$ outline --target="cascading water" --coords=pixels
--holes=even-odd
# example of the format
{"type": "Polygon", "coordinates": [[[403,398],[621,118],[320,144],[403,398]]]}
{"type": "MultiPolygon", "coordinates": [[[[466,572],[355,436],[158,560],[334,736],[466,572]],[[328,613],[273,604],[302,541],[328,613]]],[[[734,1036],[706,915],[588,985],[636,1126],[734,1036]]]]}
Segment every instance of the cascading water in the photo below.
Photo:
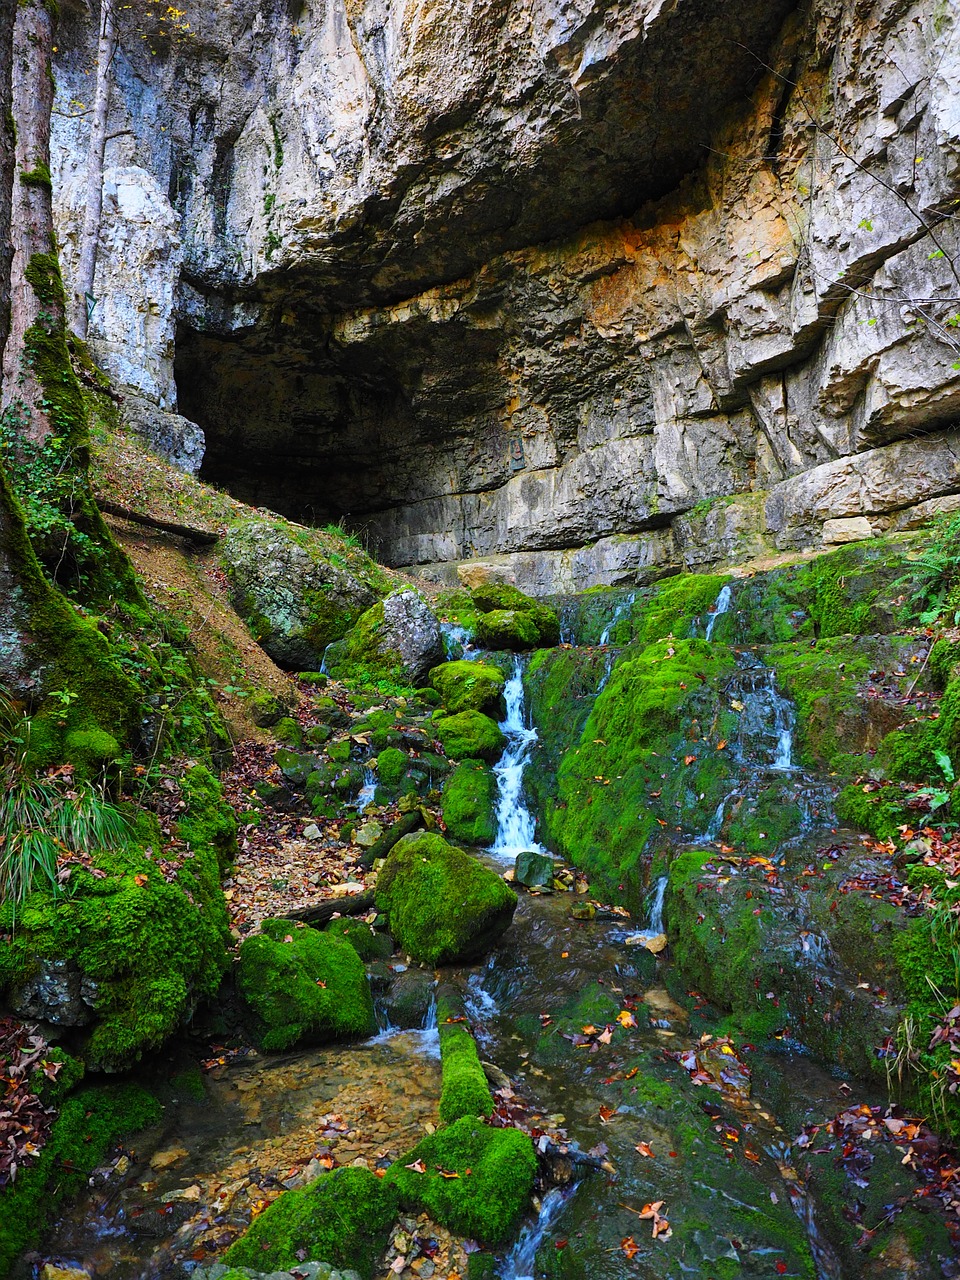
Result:
{"type": "Polygon", "coordinates": [[[644,945],[649,941],[664,934],[665,930],[663,916],[663,910],[668,882],[668,877],[664,875],[659,877],[655,884],[650,904],[649,917],[646,928],[628,936],[625,940],[630,946],[644,945]]]}
{"type": "Polygon", "coordinates": [[[609,621],[601,634],[598,642],[599,646],[604,646],[610,643],[611,634],[616,625],[628,612],[632,607],[636,598],[635,593],[631,593],[618,603],[609,621]]]}
{"type": "Polygon", "coordinates": [[[466,627],[458,624],[447,622],[440,622],[441,637],[445,656],[447,660],[461,659],[466,660],[473,660],[479,656],[479,650],[472,647],[470,633],[466,627]]]}
{"type": "Polygon", "coordinates": [[[500,1280],[534,1280],[536,1255],[546,1236],[558,1219],[576,1191],[576,1184],[563,1188],[553,1188],[544,1197],[536,1220],[525,1225],[498,1273],[500,1280]]]}
{"type": "Polygon", "coordinates": [[[721,616],[729,612],[733,597],[732,585],[726,584],[721,590],[710,614],[707,621],[705,635],[706,641],[711,641],[717,621],[721,616]]]}
{"type": "Polygon", "coordinates": [[[536,730],[527,723],[523,682],[523,663],[518,657],[504,691],[506,717],[499,725],[507,741],[503,754],[493,770],[497,786],[497,835],[488,852],[507,861],[526,851],[547,852],[536,838],[536,823],[523,795],[523,775],[538,737],[536,730]]]}
{"type": "Polygon", "coordinates": [[[363,783],[355,801],[357,808],[361,813],[367,805],[373,803],[377,786],[377,777],[371,768],[364,768],[363,783]]]}

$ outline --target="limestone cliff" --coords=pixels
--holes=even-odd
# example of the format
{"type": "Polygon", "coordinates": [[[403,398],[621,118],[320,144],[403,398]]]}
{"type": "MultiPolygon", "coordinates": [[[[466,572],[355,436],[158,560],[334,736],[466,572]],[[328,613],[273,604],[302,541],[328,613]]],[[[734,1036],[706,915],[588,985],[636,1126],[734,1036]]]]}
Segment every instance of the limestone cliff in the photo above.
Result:
{"type": "MultiPolygon", "coordinates": [[[[960,7],[955,0],[819,0],[636,0],[632,3],[452,0],[445,6],[356,0],[264,5],[238,0],[157,31],[124,30],[108,152],[106,218],[92,334],[101,357],[122,383],[204,427],[207,475],[244,497],[298,515],[367,525],[385,560],[443,578],[463,558],[501,556],[523,587],[544,591],[612,582],[911,525],[960,494],[960,396],[956,208],[960,190],[960,7]]],[[[77,26],[62,39],[56,152],[61,228],[68,270],[78,225],[89,33],[77,26]]]]}

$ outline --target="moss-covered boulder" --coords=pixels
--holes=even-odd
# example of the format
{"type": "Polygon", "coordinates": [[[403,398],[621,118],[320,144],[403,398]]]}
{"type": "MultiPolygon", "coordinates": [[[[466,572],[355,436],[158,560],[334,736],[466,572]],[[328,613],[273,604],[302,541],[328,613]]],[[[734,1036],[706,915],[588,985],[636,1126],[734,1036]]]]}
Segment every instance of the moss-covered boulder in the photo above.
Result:
{"type": "Polygon", "coordinates": [[[262,933],[243,942],[237,973],[238,990],[256,1018],[255,1031],[264,1050],[279,1051],[301,1042],[354,1038],[372,1034],[376,1026],[371,994],[363,964],[354,946],[345,937],[297,926],[286,920],[265,920],[262,925],[262,933]]]}
{"type": "Polygon", "coordinates": [[[345,916],[331,922],[326,926],[326,932],[346,939],[355,950],[363,961],[383,960],[388,958],[393,954],[394,946],[392,938],[385,932],[374,928],[362,920],[345,916]]]}
{"type": "Polygon", "coordinates": [[[351,1167],[327,1173],[305,1188],[288,1191],[268,1206],[223,1256],[227,1265],[271,1271],[295,1267],[302,1259],[317,1259],[354,1270],[365,1280],[372,1280],[397,1213],[397,1191],[387,1178],[380,1179],[364,1167],[351,1167]]]}
{"type": "Polygon", "coordinates": [[[477,846],[486,846],[492,843],[496,835],[495,807],[496,795],[496,781],[490,768],[483,761],[467,759],[461,762],[446,781],[442,796],[442,815],[448,833],[454,840],[477,846]]]}
{"type": "Polygon", "coordinates": [[[246,519],[230,530],[221,541],[222,563],[229,579],[232,603],[266,652],[280,665],[289,669],[319,669],[327,645],[343,636],[388,587],[388,577],[359,549],[350,546],[338,537],[273,518],[246,519]]]}
{"type": "Polygon", "coordinates": [[[529,1203],[537,1164],[533,1143],[528,1136],[513,1128],[495,1129],[473,1117],[467,1116],[425,1139],[388,1170],[386,1181],[397,1189],[402,1207],[418,1212],[422,1211],[455,1234],[470,1237],[485,1245],[496,1246],[503,1243],[517,1227],[529,1203]]]}
{"type": "Polygon", "coordinates": [[[477,630],[477,638],[481,646],[488,649],[521,651],[540,647],[540,631],[532,614],[526,611],[514,610],[498,610],[480,615],[477,630]]]}
{"type": "Polygon", "coordinates": [[[454,759],[478,759],[493,762],[499,758],[507,742],[498,724],[488,716],[477,710],[467,710],[451,716],[440,717],[435,724],[435,730],[445,752],[454,759]]]}
{"type": "Polygon", "coordinates": [[[484,648],[519,650],[540,647],[551,647],[559,643],[560,633],[559,619],[553,609],[526,595],[513,585],[502,583],[483,583],[471,590],[472,601],[480,613],[476,626],[476,634],[479,642],[484,648]]]}
{"type": "Polygon", "coordinates": [[[480,661],[459,660],[445,663],[433,669],[430,674],[432,685],[440,695],[443,706],[449,714],[456,714],[465,710],[495,711],[502,696],[505,683],[504,677],[498,669],[480,661]]]}
{"type": "Polygon", "coordinates": [[[353,630],[327,650],[326,669],[337,679],[375,683],[379,681],[397,682],[409,686],[422,685],[429,671],[443,659],[443,649],[439,625],[436,615],[424,597],[410,586],[393,592],[361,616],[353,630]]]}
{"type": "Polygon", "coordinates": [[[219,881],[236,848],[234,819],[217,782],[205,767],[196,765],[173,784],[180,793],[184,807],[175,829],[186,847],[166,874],[151,853],[163,847],[159,826],[149,814],[131,818],[129,837],[119,848],[91,851],[89,862],[70,867],[69,892],[54,896],[48,885],[36,889],[16,913],[8,902],[0,910],[0,990],[19,1015],[79,1031],[84,1059],[91,1067],[113,1071],[129,1067],[171,1035],[200,1001],[215,995],[228,964],[229,922],[219,881]]]}
{"type": "Polygon", "coordinates": [[[510,925],[518,898],[499,876],[437,834],[423,833],[403,837],[390,852],[379,874],[376,890],[376,905],[389,916],[390,928],[401,949],[415,959],[431,965],[455,963],[482,955],[510,925]]]}
{"type": "Polygon", "coordinates": [[[408,755],[403,751],[394,747],[389,747],[380,752],[377,758],[377,776],[381,785],[388,788],[398,788],[406,772],[410,762],[408,755]]]}
{"type": "Polygon", "coordinates": [[[439,996],[437,1009],[442,1069],[440,1116],[445,1123],[451,1123],[465,1116],[490,1118],[493,1111],[493,1100],[477,1050],[476,1042],[467,1025],[462,1001],[449,994],[439,996]]]}

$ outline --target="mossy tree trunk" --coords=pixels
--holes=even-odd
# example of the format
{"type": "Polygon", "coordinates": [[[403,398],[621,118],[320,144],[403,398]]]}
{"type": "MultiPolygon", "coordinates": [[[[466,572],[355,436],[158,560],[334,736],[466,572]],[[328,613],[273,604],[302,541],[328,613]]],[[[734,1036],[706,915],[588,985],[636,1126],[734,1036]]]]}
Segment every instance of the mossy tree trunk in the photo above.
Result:
{"type": "Polygon", "coordinates": [[[56,267],[50,172],[50,130],[53,99],[52,58],[54,19],[48,0],[17,0],[15,5],[11,105],[15,131],[15,167],[11,207],[11,237],[13,252],[10,283],[10,328],[4,353],[2,409],[21,413],[21,433],[38,442],[54,432],[48,410],[41,368],[43,360],[41,337],[64,327],[63,291],[44,287],[56,267]]]}

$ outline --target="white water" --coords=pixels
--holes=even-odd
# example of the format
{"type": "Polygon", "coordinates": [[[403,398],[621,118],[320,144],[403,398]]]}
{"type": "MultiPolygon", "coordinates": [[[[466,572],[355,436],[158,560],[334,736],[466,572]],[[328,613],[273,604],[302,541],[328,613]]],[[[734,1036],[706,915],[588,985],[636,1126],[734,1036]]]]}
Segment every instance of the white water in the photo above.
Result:
{"type": "Polygon", "coordinates": [[[466,628],[458,624],[447,622],[440,622],[440,628],[445,656],[448,661],[459,657],[465,660],[473,660],[479,656],[479,650],[470,646],[470,633],[466,628]]]}
{"type": "Polygon", "coordinates": [[[559,1217],[576,1190],[576,1184],[566,1188],[553,1188],[544,1196],[537,1219],[523,1228],[518,1239],[504,1261],[499,1273],[500,1280],[534,1280],[534,1272],[536,1255],[545,1237],[559,1217]]]}
{"type": "Polygon", "coordinates": [[[426,1057],[439,1060],[441,1056],[440,1049],[436,995],[432,996],[421,1028],[402,1029],[391,1023],[389,1013],[377,1006],[376,1010],[378,1020],[384,1023],[376,1036],[371,1038],[371,1043],[380,1044],[401,1038],[413,1045],[426,1057]]]}
{"type": "Polygon", "coordinates": [[[729,611],[732,601],[732,586],[729,584],[722,586],[712,611],[709,615],[706,627],[705,640],[711,641],[714,629],[718,618],[729,611]]]}
{"type": "Polygon", "coordinates": [[[609,644],[612,631],[615,626],[626,614],[633,605],[637,596],[632,593],[617,604],[613,614],[601,635],[598,642],[601,647],[609,644]]]}
{"type": "Polygon", "coordinates": [[[377,780],[373,770],[369,768],[365,768],[363,776],[363,784],[356,798],[355,802],[358,809],[361,813],[366,806],[373,802],[377,785],[377,780]]]}
{"type": "Polygon", "coordinates": [[[651,899],[648,922],[644,929],[625,938],[626,945],[637,946],[645,945],[648,941],[665,933],[663,914],[663,909],[668,882],[668,877],[664,875],[657,879],[651,899]]]}
{"type": "Polygon", "coordinates": [[[506,718],[499,725],[508,743],[493,770],[497,785],[497,835],[488,852],[506,861],[514,859],[521,853],[528,850],[543,853],[548,852],[536,839],[536,824],[523,796],[523,774],[538,736],[535,729],[527,724],[524,698],[522,661],[517,657],[512,674],[505,687],[506,718]]]}

